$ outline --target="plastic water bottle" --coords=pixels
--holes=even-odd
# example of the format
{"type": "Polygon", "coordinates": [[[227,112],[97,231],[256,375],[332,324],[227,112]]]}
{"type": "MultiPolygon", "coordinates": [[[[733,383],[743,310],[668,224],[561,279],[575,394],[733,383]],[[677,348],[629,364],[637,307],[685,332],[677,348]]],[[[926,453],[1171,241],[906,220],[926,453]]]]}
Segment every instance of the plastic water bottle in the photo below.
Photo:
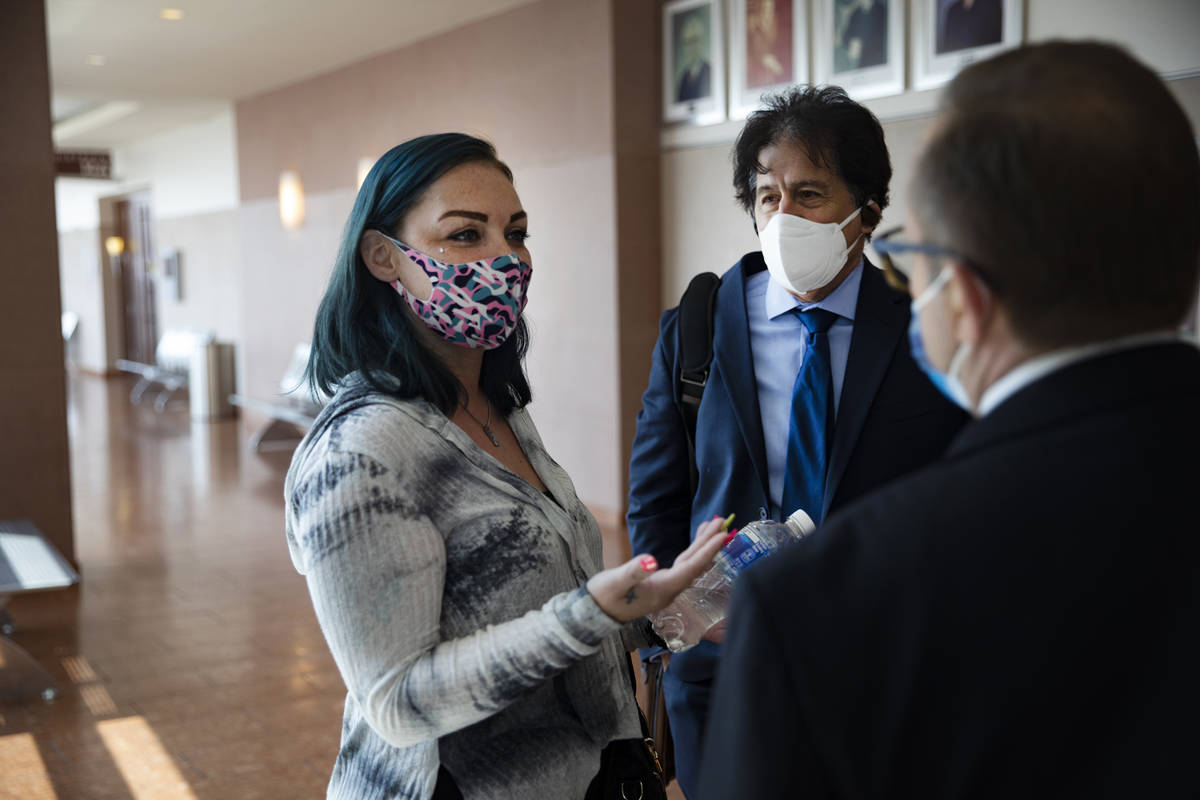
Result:
{"type": "Polygon", "coordinates": [[[670,605],[649,616],[653,627],[672,652],[680,652],[696,645],[710,628],[724,619],[728,612],[734,580],[741,571],[760,558],[776,551],[784,544],[804,537],[814,530],[815,524],[804,511],[798,509],[782,523],[767,519],[749,523],[738,531],[716,556],[710,569],[676,597],[670,605]]]}

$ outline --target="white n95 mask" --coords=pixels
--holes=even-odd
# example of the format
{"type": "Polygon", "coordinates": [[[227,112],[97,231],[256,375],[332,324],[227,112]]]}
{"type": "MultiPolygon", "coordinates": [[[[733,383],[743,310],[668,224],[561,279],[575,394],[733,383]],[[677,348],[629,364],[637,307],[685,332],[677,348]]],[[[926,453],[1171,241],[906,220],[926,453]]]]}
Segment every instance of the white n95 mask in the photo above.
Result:
{"type": "Polygon", "coordinates": [[[860,207],[840,223],[816,223],[802,217],[783,213],[776,213],[760,233],[760,241],[763,257],[772,279],[793,293],[808,293],[824,287],[835,277],[844,265],[849,251],[857,242],[861,235],[847,246],[841,230],[862,211],[860,207]]]}

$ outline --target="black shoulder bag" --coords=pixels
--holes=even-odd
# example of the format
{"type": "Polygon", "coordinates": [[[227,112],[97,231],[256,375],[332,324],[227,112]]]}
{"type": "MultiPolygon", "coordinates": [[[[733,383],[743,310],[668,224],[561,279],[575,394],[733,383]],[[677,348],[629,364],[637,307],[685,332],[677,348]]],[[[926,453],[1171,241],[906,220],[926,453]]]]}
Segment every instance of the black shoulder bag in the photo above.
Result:
{"type": "Polygon", "coordinates": [[[691,494],[695,494],[698,482],[695,442],[698,410],[708,378],[713,357],[714,319],[716,296],[721,283],[720,277],[710,271],[697,275],[691,280],[681,299],[677,324],[678,364],[677,377],[680,401],[679,406],[685,429],[689,458],[689,474],[691,494]]]}

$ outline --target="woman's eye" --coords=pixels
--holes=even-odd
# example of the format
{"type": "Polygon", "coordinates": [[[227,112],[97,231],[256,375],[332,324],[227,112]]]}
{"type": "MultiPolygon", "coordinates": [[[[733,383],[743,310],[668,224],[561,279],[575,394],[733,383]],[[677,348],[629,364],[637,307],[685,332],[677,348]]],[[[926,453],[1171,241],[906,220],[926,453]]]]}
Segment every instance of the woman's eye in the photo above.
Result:
{"type": "Polygon", "coordinates": [[[778,195],[763,195],[760,200],[760,205],[765,206],[769,206],[777,204],[778,200],[778,195]]]}
{"type": "Polygon", "coordinates": [[[478,242],[480,237],[478,232],[474,229],[469,228],[452,234],[447,238],[460,243],[473,243],[478,242]]]}
{"type": "Polygon", "coordinates": [[[530,237],[528,231],[521,229],[515,229],[509,232],[508,237],[510,240],[523,245],[530,237]]]}

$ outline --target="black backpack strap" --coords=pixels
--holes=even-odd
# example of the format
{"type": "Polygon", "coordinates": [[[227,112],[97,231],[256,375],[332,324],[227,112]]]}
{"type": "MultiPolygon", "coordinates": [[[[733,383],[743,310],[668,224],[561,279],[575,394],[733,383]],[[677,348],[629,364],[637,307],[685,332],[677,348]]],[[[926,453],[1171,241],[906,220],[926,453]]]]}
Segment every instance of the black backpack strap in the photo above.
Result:
{"type": "Polygon", "coordinates": [[[677,334],[678,340],[678,381],[681,413],[685,428],[689,457],[691,491],[694,495],[698,483],[695,444],[698,410],[708,378],[713,357],[714,315],[717,290],[721,283],[720,277],[710,271],[697,275],[691,280],[681,299],[679,306],[677,334]]]}

